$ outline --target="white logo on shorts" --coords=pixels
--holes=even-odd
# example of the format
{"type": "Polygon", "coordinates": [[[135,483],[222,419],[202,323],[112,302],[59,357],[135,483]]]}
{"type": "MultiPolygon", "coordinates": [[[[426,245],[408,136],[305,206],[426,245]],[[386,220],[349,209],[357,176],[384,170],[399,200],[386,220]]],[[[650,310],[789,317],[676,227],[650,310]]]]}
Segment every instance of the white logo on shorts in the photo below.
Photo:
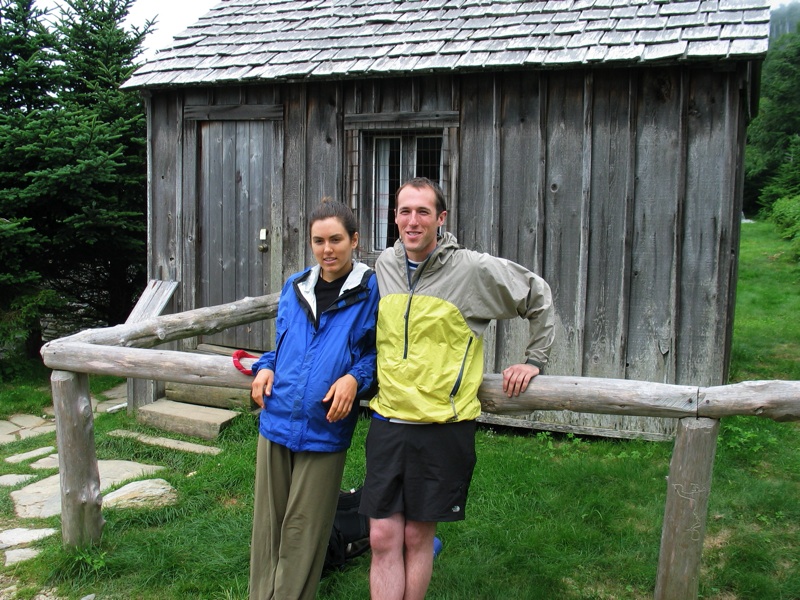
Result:
{"type": "Polygon", "coordinates": [[[457,513],[455,512],[460,512],[461,508],[459,505],[456,505],[451,508],[451,509],[452,512],[457,513]]]}

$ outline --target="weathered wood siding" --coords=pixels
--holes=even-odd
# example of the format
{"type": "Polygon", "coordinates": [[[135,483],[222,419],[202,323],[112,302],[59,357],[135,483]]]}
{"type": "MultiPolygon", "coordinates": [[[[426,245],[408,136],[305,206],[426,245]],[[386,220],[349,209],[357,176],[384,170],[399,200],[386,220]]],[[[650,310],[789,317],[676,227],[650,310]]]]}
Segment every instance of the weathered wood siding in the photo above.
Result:
{"type": "MultiPolygon", "coordinates": [[[[306,217],[323,195],[353,203],[353,173],[348,160],[358,142],[344,133],[346,119],[428,115],[441,111],[457,115],[457,125],[447,128],[450,167],[448,228],[467,246],[510,258],[543,275],[553,289],[557,313],[557,338],[547,373],[635,379],[706,386],[725,383],[730,344],[740,216],[746,68],[685,67],[536,71],[380,79],[155,93],[150,101],[151,160],[150,277],[181,279],[180,310],[238,298],[245,291],[221,275],[222,290],[207,290],[200,259],[219,260],[209,238],[215,225],[245,231],[244,222],[254,218],[245,210],[203,220],[199,180],[219,187],[212,196],[224,206],[245,174],[199,163],[204,137],[226,129],[253,131],[253,114],[243,112],[241,120],[185,119],[186,106],[269,106],[283,108],[279,118],[274,111],[271,143],[249,134],[250,146],[233,146],[229,151],[249,156],[248,191],[266,205],[262,221],[269,223],[269,251],[254,257],[242,277],[263,276],[263,286],[277,292],[286,276],[311,262],[306,217]],[[197,222],[209,231],[197,239],[197,222]],[[271,180],[269,193],[257,189],[271,180]]],[[[626,436],[640,431],[670,436],[675,424],[636,417],[608,417],[541,412],[529,416],[538,425],[626,436]]],[[[519,320],[490,327],[486,341],[488,369],[497,371],[522,358],[527,330],[519,320]]],[[[223,333],[200,341],[262,350],[269,335],[228,338],[223,333]]],[[[248,253],[238,240],[227,254],[248,253]]]]}
{"type": "MultiPolygon", "coordinates": [[[[531,267],[546,278],[554,291],[558,333],[548,373],[617,377],[672,383],[715,385],[726,381],[739,225],[743,113],[740,75],[734,71],[664,69],[515,74],[466,78],[461,92],[473,98],[462,103],[462,168],[459,186],[459,239],[468,246],[493,251],[531,267]]],[[[540,423],[568,423],[579,430],[603,429],[673,433],[674,423],[636,417],[617,419],[570,414],[536,413],[529,418],[540,423]]],[[[498,325],[495,371],[520,358],[525,340],[524,323],[511,321],[498,325]]]]}

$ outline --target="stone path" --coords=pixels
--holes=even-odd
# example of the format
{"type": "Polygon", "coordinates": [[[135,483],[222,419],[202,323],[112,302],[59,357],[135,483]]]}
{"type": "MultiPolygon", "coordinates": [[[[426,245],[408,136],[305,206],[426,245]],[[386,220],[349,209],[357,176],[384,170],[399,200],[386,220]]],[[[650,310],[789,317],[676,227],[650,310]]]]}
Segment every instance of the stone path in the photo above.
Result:
{"type": "MultiPolygon", "coordinates": [[[[59,473],[43,477],[29,471],[50,471],[59,469],[58,456],[55,446],[43,445],[33,450],[4,457],[5,462],[19,467],[20,472],[0,476],[0,487],[15,487],[26,484],[10,493],[18,522],[0,524],[0,552],[4,552],[4,564],[8,566],[34,557],[40,552],[34,545],[39,540],[60,533],[57,529],[26,527],[26,519],[39,519],[61,514],[59,473]]],[[[175,503],[178,497],[175,490],[166,480],[155,478],[132,482],[103,496],[103,508],[153,506],[175,503]]],[[[56,431],[52,407],[41,416],[19,414],[0,421],[0,456],[6,443],[56,431]]],[[[105,492],[125,481],[152,475],[164,467],[121,460],[98,460],[101,490],[105,492]]],[[[219,448],[161,437],[154,437],[134,432],[115,430],[110,435],[133,438],[142,443],[161,446],[179,451],[214,454],[220,452],[219,448]]],[[[126,405],[127,385],[123,384],[103,394],[109,399],[102,402],[91,400],[96,418],[102,414],[124,409],[126,405]]],[[[17,587],[12,577],[0,573],[0,600],[15,598],[17,587]]],[[[42,590],[32,600],[58,600],[52,590],[42,590]]]]}

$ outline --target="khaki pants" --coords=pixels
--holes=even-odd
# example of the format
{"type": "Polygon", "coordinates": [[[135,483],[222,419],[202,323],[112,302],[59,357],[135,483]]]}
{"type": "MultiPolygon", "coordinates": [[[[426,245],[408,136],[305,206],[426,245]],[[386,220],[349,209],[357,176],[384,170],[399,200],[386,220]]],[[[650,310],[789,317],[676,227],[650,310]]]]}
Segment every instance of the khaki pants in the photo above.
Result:
{"type": "Polygon", "coordinates": [[[250,578],[250,600],[313,600],[316,595],[334,518],[346,455],[346,451],[335,453],[293,452],[259,435],[256,470],[254,518],[251,545],[250,578]]]}

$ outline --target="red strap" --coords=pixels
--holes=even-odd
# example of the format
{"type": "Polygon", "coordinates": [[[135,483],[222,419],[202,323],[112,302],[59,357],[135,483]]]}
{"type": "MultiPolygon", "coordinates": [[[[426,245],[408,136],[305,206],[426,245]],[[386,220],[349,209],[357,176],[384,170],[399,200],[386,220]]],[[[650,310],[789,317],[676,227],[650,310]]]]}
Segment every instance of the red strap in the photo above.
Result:
{"type": "Polygon", "coordinates": [[[258,357],[250,354],[243,350],[236,350],[232,356],[233,363],[236,368],[241,372],[246,375],[252,375],[252,369],[245,368],[241,363],[241,358],[246,358],[257,359],[258,357]]]}

